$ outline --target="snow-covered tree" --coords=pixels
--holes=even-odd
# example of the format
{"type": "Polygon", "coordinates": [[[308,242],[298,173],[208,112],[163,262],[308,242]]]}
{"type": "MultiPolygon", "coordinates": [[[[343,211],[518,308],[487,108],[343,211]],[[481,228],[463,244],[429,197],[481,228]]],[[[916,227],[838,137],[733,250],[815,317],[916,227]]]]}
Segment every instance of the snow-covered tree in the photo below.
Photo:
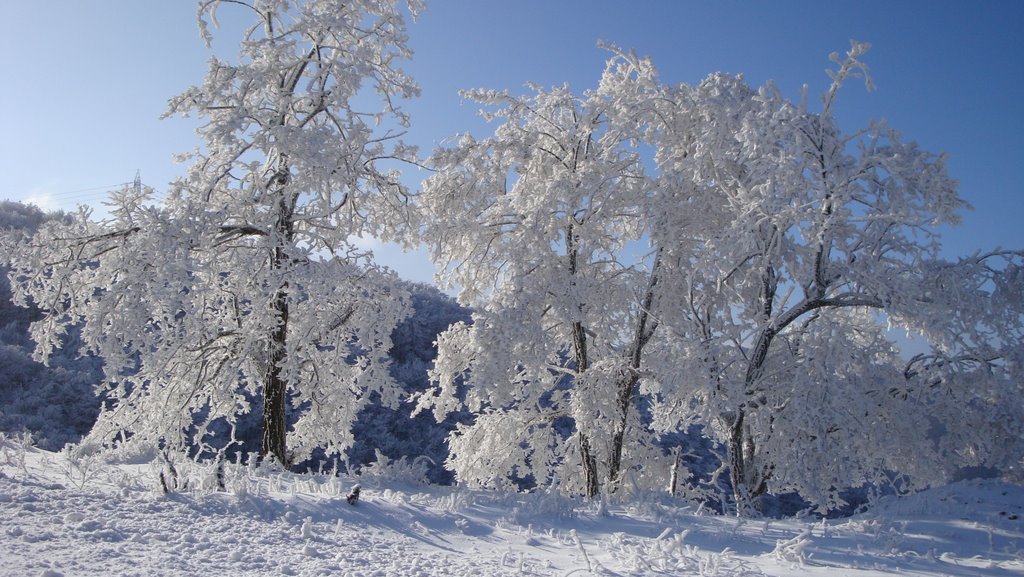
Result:
{"type": "Polygon", "coordinates": [[[904,488],[934,483],[959,465],[1011,461],[1020,451],[1021,396],[1022,254],[1006,250],[950,262],[939,260],[938,225],[956,223],[964,204],[941,156],[928,153],[879,121],[851,134],[840,129],[834,113],[840,88],[854,77],[871,83],[861,59],[868,45],[855,42],[844,58],[833,54],[832,82],[818,106],[788,101],[771,83],[756,89],[737,77],[716,73],[694,87],[660,85],[649,61],[615,49],[598,89],[576,96],[564,86],[519,97],[493,91],[470,91],[467,96],[489,107],[485,117],[502,122],[485,141],[468,136],[434,154],[437,172],[424,183],[425,236],[446,279],[474,309],[474,324],[455,326],[439,338],[438,389],[420,401],[441,416],[465,403],[478,417],[452,437],[450,464],[462,480],[489,485],[529,476],[594,496],[604,484],[613,489],[625,469],[653,468],[642,438],[699,424],[726,447],[731,484],[739,507],[766,492],[796,491],[824,509],[840,506],[842,488],[898,480],[904,488]],[[933,353],[904,361],[885,325],[923,335],[933,353]],[[658,171],[652,180],[643,173],[648,151],[658,171]],[[640,400],[651,402],[651,413],[635,411],[640,400]]]}
{"type": "Polygon", "coordinates": [[[544,485],[559,477],[564,488],[595,496],[603,485],[619,482],[624,438],[629,427],[644,348],[655,328],[647,313],[658,261],[638,244],[645,230],[644,201],[648,184],[640,158],[625,135],[608,122],[619,100],[612,81],[579,97],[566,86],[544,89],[532,85],[527,97],[486,90],[467,91],[464,96],[485,106],[484,118],[498,123],[492,136],[481,140],[465,134],[455,143],[434,153],[435,174],[426,180],[419,200],[424,211],[424,237],[442,271],[440,279],[459,289],[460,302],[474,307],[473,324],[457,324],[439,338],[439,357],[433,373],[439,389],[421,400],[422,407],[432,407],[439,418],[462,405],[458,386],[467,375],[471,384],[464,401],[479,415],[471,426],[463,426],[452,440],[449,463],[461,480],[491,485],[518,476],[544,485]]]}
{"type": "MultiPolygon", "coordinates": [[[[958,222],[957,211],[965,206],[946,170],[945,158],[922,150],[879,121],[851,134],[840,130],[833,114],[839,89],[849,78],[868,75],[861,58],[868,45],[855,43],[844,59],[833,54],[836,67],[818,113],[786,100],[771,83],[755,90],[738,77],[715,74],[697,86],[680,86],[666,92],[655,106],[651,132],[660,171],[651,241],[663,250],[664,297],[655,313],[665,328],[660,353],[676,360],[656,377],[661,425],[671,427],[691,416],[708,424],[728,446],[732,486],[738,503],[769,491],[796,490],[825,507],[837,504],[836,492],[845,486],[880,480],[893,471],[927,484],[939,470],[930,432],[938,406],[990,405],[991,391],[1018,388],[1010,378],[998,378],[1001,387],[946,386],[947,398],[889,393],[906,379],[919,380],[915,366],[923,363],[938,371],[953,369],[952,359],[969,359],[974,375],[1011,368],[1006,352],[1019,350],[1022,302],[1005,299],[1003,312],[985,304],[995,286],[1020,291],[1020,253],[997,253],[989,258],[990,267],[938,262],[938,225],[958,222]],[[893,346],[878,324],[884,314],[892,324],[921,332],[939,348],[934,362],[916,361],[902,373],[893,346]]],[[[965,437],[950,434],[953,445],[965,437]]]]}
{"type": "Polygon", "coordinates": [[[232,423],[237,415],[251,411],[247,398],[262,400],[262,455],[287,463],[305,456],[316,446],[337,453],[352,443],[350,427],[372,391],[386,403],[395,403],[399,390],[385,366],[392,328],[407,314],[406,292],[394,287],[393,274],[373,265],[348,240],[354,235],[396,236],[410,222],[406,189],[384,163],[413,157],[399,137],[408,120],[398,102],[417,93],[417,86],[398,66],[410,53],[406,45],[405,13],[417,14],[419,1],[341,0],[201,0],[198,11],[201,32],[209,44],[218,9],[232,9],[252,23],[244,32],[236,62],[211,57],[205,81],[171,100],[168,114],[198,115],[203,146],[188,156],[192,162],[188,175],[172,184],[163,204],[154,204],[150,188],[132,185],[111,195],[109,220],[94,223],[84,210],[70,224],[49,223],[14,255],[12,277],[19,303],[36,302],[46,316],[32,326],[40,358],[48,358],[69,326],[82,321],[84,350],[104,357],[110,388],[104,410],[92,434],[100,442],[135,441],[175,444],[202,442],[218,419],[232,423]],[[299,414],[292,431],[286,432],[288,410],[299,414]]]}

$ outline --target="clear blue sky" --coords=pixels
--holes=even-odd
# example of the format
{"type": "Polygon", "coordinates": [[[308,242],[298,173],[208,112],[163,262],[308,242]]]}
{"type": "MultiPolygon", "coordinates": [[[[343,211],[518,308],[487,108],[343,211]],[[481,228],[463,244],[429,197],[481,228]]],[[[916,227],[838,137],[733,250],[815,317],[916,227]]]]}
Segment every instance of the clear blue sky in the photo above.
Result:
{"type": "MultiPolygon", "coordinates": [[[[547,86],[567,82],[579,91],[596,85],[607,55],[595,46],[599,38],[652,57],[665,82],[697,82],[714,71],[742,72],[753,85],[772,78],[787,95],[797,99],[802,83],[815,95],[827,86],[828,53],[847,49],[851,38],[873,43],[866,58],[878,89],[871,94],[851,83],[840,98],[840,120],[849,130],[879,116],[927,149],[949,153],[951,173],[961,181],[961,195],[975,207],[961,226],[946,232],[947,256],[997,247],[1024,248],[1024,233],[1019,225],[1024,213],[1024,2],[919,0],[898,2],[764,1],[434,0],[409,32],[416,57],[407,67],[423,87],[423,97],[406,105],[414,116],[410,139],[427,150],[446,137],[465,130],[484,131],[474,105],[460,100],[458,89],[476,87],[521,89],[528,80],[547,86]]],[[[146,183],[160,190],[184,169],[171,158],[198,145],[190,120],[159,120],[168,98],[202,79],[208,54],[197,34],[194,2],[187,0],[51,0],[4,3],[5,31],[0,38],[0,110],[5,111],[0,153],[0,198],[38,201],[54,208],[101,202],[105,186],[130,180],[139,168],[146,183]]],[[[432,273],[422,254],[402,255],[385,248],[378,257],[407,277],[427,281],[432,273]]],[[[238,11],[224,5],[225,18],[238,11]]]]}

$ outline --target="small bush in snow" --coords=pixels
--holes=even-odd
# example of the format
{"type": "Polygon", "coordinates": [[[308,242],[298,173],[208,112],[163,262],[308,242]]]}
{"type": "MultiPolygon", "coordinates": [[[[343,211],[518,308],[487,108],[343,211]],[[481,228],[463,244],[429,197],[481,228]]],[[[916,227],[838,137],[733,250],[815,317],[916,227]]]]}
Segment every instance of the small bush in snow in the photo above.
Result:
{"type": "Polygon", "coordinates": [[[421,456],[411,460],[404,457],[396,459],[390,459],[380,451],[376,450],[376,461],[360,470],[360,478],[380,482],[385,481],[412,484],[423,484],[427,482],[427,472],[433,462],[429,457],[421,456]]]}
{"type": "Polygon", "coordinates": [[[805,551],[813,542],[809,539],[810,533],[810,529],[793,538],[786,540],[778,540],[775,548],[772,553],[776,559],[796,565],[803,566],[808,557],[805,551]]]}

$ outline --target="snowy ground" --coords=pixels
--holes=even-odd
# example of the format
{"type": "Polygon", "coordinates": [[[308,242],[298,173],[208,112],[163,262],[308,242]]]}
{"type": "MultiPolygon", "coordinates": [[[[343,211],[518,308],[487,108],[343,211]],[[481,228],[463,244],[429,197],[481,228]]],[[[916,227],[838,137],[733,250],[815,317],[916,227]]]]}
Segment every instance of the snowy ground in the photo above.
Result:
{"type": "Polygon", "coordinates": [[[598,513],[587,506],[573,509],[565,499],[521,495],[505,496],[457,489],[403,485],[363,479],[362,500],[352,507],[344,499],[354,481],[326,476],[301,476],[228,467],[223,493],[201,488],[215,484],[214,469],[179,470],[179,483],[188,476],[191,488],[167,495],[161,494],[158,463],[111,466],[94,457],[69,458],[0,440],[0,577],[302,575],[405,577],[515,575],[559,576],[632,575],[806,576],[843,575],[862,577],[889,575],[997,576],[1024,575],[1024,487],[988,481],[967,482],[882,504],[867,514],[839,521],[791,520],[741,520],[652,503],[598,513]]]}

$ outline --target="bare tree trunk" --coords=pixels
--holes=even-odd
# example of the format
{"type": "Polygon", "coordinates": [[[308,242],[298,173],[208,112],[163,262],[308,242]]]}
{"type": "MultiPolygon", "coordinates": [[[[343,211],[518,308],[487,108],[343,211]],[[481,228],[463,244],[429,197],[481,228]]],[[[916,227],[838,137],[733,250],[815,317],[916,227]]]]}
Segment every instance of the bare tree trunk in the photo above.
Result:
{"type": "MultiPolygon", "coordinates": [[[[592,452],[589,435],[577,424],[586,497],[595,497],[599,492],[599,482],[596,458],[592,452]]],[[[574,353],[577,374],[581,375],[587,370],[589,363],[585,330],[580,322],[573,322],[574,353]]]]}
{"type": "Polygon", "coordinates": [[[763,491],[765,484],[753,480],[754,441],[751,433],[745,421],[748,404],[757,394],[757,386],[763,375],[765,363],[769,349],[780,328],[774,324],[774,302],[778,279],[774,266],[769,263],[765,267],[761,280],[762,284],[759,304],[765,326],[759,331],[750,355],[744,380],[743,400],[737,410],[735,420],[731,423],[728,441],[728,448],[734,497],[736,502],[737,514],[741,514],[755,496],[756,492],[763,491]]]}
{"type": "Polygon", "coordinates": [[[589,436],[580,431],[579,441],[583,468],[585,488],[585,495],[589,498],[595,497],[599,494],[600,490],[597,468],[596,458],[591,452],[589,436]]]}
{"type": "Polygon", "coordinates": [[[652,267],[647,289],[639,313],[636,328],[629,352],[629,369],[617,383],[616,407],[618,411],[619,419],[615,424],[612,435],[608,479],[610,486],[616,487],[620,478],[624,437],[628,423],[629,412],[638,382],[643,350],[656,328],[657,323],[651,321],[650,310],[653,305],[655,287],[658,281],[658,273],[661,257],[661,250],[659,249],[652,267]]]}
{"type": "Polygon", "coordinates": [[[611,442],[611,454],[609,460],[609,483],[613,488],[617,486],[621,471],[621,461],[624,437],[628,422],[628,416],[631,403],[638,377],[635,372],[631,372],[625,379],[618,384],[618,392],[616,403],[620,418],[614,427],[611,442]]]}
{"type": "MultiPolygon", "coordinates": [[[[597,463],[596,458],[593,453],[589,436],[582,428],[578,420],[576,424],[578,434],[585,489],[585,496],[590,497],[598,496],[599,491],[599,483],[597,463]]],[[[587,335],[581,320],[577,320],[572,323],[572,331],[574,354],[577,376],[583,375],[589,369],[589,358],[587,348],[587,335]]],[[[577,240],[573,226],[571,224],[566,231],[566,245],[570,275],[576,275],[578,269],[577,240]]],[[[583,314],[583,307],[579,304],[579,312],[581,319],[583,314]]]]}
{"type": "Polygon", "coordinates": [[[749,502],[749,492],[746,481],[747,475],[746,462],[743,449],[744,421],[745,417],[744,410],[740,409],[730,427],[728,441],[728,451],[730,470],[730,479],[732,486],[737,515],[741,515],[745,507],[749,502]]]}
{"type": "MultiPolygon", "coordinates": [[[[737,513],[741,514],[751,503],[755,490],[752,485],[754,450],[754,442],[749,428],[746,423],[747,403],[743,402],[739,407],[729,429],[728,450],[731,472],[730,478],[732,483],[737,513]]],[[[744,396],[749,400],[755,393],[755,387],[763,372],[763,364],[767,355],[767,351],[775,333],[769,329],[764,329],[755,344],[746,376],[744,396]]]]}
{"type": "Polygon", "coordinates": [[[269,355],[264,387],[264,401],[263,405],[261,458],[272,457],[286,467],[289,465],[286,444],[286,381],[283,374],[283,364],[286,359],[287,329],[289,309],[285,287],[278,291],[272,310],[280,321],[271,338],[269,355]]]}
{"type": "Polygon", "coordinates": [[[277,325],[270,336],[264,389],[263,426],[261,448],[261,457],[266,458],[271,456],[286,467],[290,466],[286,440],[287,432],[286,409],[287,379],[285,375],[286,368],[289,313],[288,291],[289,285],[283,274],[289,259],[286,248],[294,238],[293,214],[297,195],[285,191],[289,178],[288,164],[284,163],[271,180],[269,186],[277,185],[281,187],[277,210],[278,214],[274,237],[275,245],[271,257],[270,268],[273,274],[271,278],[276,280],[275,275],[281,275],[272,306],[273,317],[277,319],[277,325]]]}
{"type": "Polygon", "coordinates": [[[669,495],[675,497],[677,493],[679,470],[679,466],[681,461],[682,453],[681,449],[678,446],[673,453],[673,463],[670,470],[670,476],[668,490],[669,495]]]}

